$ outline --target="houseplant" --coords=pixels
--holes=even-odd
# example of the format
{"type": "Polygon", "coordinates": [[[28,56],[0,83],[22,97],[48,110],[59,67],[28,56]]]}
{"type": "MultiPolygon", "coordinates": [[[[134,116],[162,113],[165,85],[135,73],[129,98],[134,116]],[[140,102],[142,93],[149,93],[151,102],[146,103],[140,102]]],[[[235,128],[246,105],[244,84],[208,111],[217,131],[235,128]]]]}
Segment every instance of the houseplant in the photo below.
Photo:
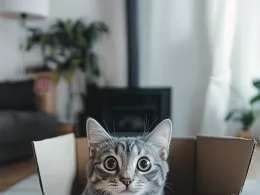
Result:
{"type": "Polygon", "coordinates": [[[227,121],[232,120],[240,123],[241,125],[241,130],[237,133],[237,137],[250,138],[252,138],[252,133],[251,135],[250,129],[252,126],[255,120],[255,115],[252,109],[253,108],[247,108],[249,109],[243,108],[245,109],[234,109],[229,112],[225,119],[227,121]]]}
{"type": "Polygon", "coordinates": [[[255,80],[257,81],[253,81],[254,88],[255,87],[258,91],[258,92],[250,101],[250,102],[252,105],[260,101],[260,80],[255,80]]]}
{"type": "Polygon", "coordinates": [[[101,73],[100,68],[98,62],[98,57],[93,48],[96,42],[100,39],[102,35],[108,33],[109,30],[106,24],[102,22],[94,22],[88,25],[84,24],[82,20],[78,20],[74,22],[70,20],[58,20],[47,30],[49,31],[44,31],[38,28],[33,28],[27,29],[30,31],[30,35],[27,39],[27,51],[29,51],[36,46],[40,47],[43,57],[44,65],[54,70],[54,82],[58,83],[61,77],[65,77],[68,83],[69,93],[69,100],[67,106],[67,119],[71,118],[70,113],[71,107],[72,93],[71,84],[74,72],[79,69],[84,72],[86,81],[87,84],[96,85],[99,77],[101,73]]]}

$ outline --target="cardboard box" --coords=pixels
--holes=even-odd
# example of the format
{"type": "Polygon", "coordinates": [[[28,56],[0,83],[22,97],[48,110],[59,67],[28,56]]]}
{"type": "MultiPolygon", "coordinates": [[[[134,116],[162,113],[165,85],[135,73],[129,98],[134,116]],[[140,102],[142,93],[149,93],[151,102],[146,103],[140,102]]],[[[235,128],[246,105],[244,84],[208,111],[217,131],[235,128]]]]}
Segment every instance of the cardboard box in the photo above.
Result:
{"type": "MultiPolygon", "coordinates": [[[[193,195],[197,194],[210,195],[229,195],[234,194],[238,195],[242,190],[247,174],[256,142],[252,140],[237,138],[198,137],[194,138],[172,138],[169,158],[170,170],[167,183],[173,191],[166,188],[169,194],[180,195],[193,195]]],[[[33,145],[38,172],[40,185],[43,194],[48,195],[59,195],[80,194],[85,186],[86,182],[85,174],[85,168],[89,153],[86,138],[76,139],[73,134],[69,134],[58,137],[41,141],[33,142],[33,145]]]]}

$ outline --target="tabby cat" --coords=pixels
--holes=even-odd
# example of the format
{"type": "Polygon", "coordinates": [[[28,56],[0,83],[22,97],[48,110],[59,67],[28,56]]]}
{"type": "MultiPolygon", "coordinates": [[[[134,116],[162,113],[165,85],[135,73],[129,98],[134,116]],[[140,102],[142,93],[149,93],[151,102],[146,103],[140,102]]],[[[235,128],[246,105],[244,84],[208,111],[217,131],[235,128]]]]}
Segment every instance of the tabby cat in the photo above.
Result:
{"type": "Polygon", "coordinates": [[[119,194],[124,195],[164,195],[164,187],[168,170],[169,170],[167,160],[171,138],[172,128],[172,122],[168,119],[162,121],[149,135],[142,137],[120,138],[112,137],[106,132],[98,122],[91,118],[89,118],[86,125],[87,129],[87,135],[90,154],[90,158],[87,167],[87,185],[83,194],[84,195],[115,195],[119,194]]]}

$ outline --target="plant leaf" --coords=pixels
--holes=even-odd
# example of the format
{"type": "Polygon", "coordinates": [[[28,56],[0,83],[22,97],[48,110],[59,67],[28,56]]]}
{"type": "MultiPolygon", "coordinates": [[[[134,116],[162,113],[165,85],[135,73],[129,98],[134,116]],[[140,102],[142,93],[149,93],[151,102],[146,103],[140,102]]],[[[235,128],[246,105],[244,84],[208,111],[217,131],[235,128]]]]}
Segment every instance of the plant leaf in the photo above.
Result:
{"type": "Polygon", "coordinates": [[[53,57],[54,57],[56,52],[56,48],[54,46],[50,46],[50,56],[53,57]]]}
{"type": "Polygon", "coordinates": [[[96,76],[100,76],[101,72],[100,74],[100,69],[98,65],[98,55],[97,57],[96,53],[92,52],[89,54],[89,67],[92,74],[96,76]]]}
{"type": "Polygon", "coordinates": [[[28,37],[27,40],[27,45],[26,50],[28,51],[32,48],[33,44],[32,41],[32,37],[28,37]]]}
{"type": "Polygon", "coordinates": [[[68,34],[69,33],[71,32],[72,25],[72,22],[73,21],[69,20],[65,22],[65,28],[68,34]]]}
{"type": "Polygon", "coordinates": [[[244,129],[250,129],[255,119],[254,113],[250,110],[246,111],[245,111],[241,119],[242,124],[244,129]]]}
{"type": "Polygon", "coordinates": [[[107,25],[103,22],[94,22],[92,23],[85,29],[84,33],[85,39],[86,37],[88,44],[89,42],[89,47],[92,47],[93,43],[99,39],[103,34],[109,33],[109,29],[107,25]]]}
{"type": "Polygon", "coordinates": [[[54,72],[53,75],[53,77],[52,78],[54,83],[57,84],[59,83],[60,79],[60,74],[58,72],[54,72]]]}
{"type": "Polygon", "coordinates": [[[40,42],[42,45],[46,43],[47,39],[47,35],[45,33],[42,33],[41,37],[40,35],[40,42]]]}
{"type": "Polygon", "coordinates": [[[257,94],[257,95],[253,97],[250,101],[251,104],[253,104],[259,101],[260,101],[260,94],[257,94]]]}
{"type": "Polygon", "coordinates": [[[240,109],[235,109],[231,110],[228,114],[225,119],[225,121],[229,121],[233,116],[235,113],[240,113],[240,115],[243,111],[240,109]]]}
{"type": "Polygon", "coordinates": [[[56,21],[57,22],[53,24],[50,28],[50,30],[57,31],[61,30],[65,30],[65,22],[62,20],[60,19],[56,21]]]}
{"type": "Polygon", "coordinates": [[[71,84],[73,79],[74,72],[72,71],[68,71],[65,75],[65,77],[68,83],[71,84]]]}
{"type": "Polygon", "coordinates": [[[56,66],[60,66],[61,64],[57,59],[51,56],[47,56],[46,58],[45,56],[45,61],[48,62],[52,62],[56,64],[58,65],[56,66]]]}
{"type": "Polygon", "coordinates": [[[34,34],[38,33],[42,31],[40,28],[28,28],[27,30],[32,33],[34,34]]]}
{"type": "Polygon", "coordinates": [[[260,90],[260,81],[258,79],[257,81],[253,81],[253,85],[258,89],[260,90]]]}

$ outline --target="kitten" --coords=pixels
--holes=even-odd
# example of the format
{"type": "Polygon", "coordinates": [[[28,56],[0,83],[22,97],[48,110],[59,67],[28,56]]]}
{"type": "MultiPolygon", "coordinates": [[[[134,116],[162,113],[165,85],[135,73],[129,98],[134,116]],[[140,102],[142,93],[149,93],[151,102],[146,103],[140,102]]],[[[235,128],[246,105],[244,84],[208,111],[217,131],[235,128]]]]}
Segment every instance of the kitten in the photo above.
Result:
{"type": "Polygon", "coordinates": [[[124,195],[164,195],[164,186],[168,170],[169,170],[167,160],[171,138],[172,128],[172,122],[168,119],[162,121],[151,133],[144,137],[119,138],[111,137],[102,127],[98,122],[91,118],[87,119],[87,135],[90,153],[90,159],[87,166],[87,185],[83,194],[84,195],[115,195],[119,194],[124,195]]]}

